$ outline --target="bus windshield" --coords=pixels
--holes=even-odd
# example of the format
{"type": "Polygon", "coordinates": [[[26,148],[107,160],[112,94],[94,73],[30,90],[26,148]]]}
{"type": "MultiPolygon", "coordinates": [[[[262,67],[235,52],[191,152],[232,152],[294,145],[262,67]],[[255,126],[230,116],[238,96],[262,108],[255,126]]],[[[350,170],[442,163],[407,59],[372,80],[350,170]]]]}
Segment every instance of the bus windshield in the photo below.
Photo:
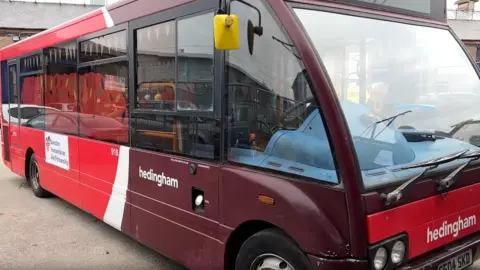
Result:
{"type": "MultiPolygon", "coordinates": [[[[325,67],[342,107],[355,147],[365,187],[406,180],[421,169],[405,169],[406,165],[413,164],[465,150],[471,152],[480,150],[480,84],[478,75],[462,47],[448,30],[444,28],[429,27],[305,9],[295,9],[296,14],[306,31],[325,67]]],[[[440,166],[436,170],[449,170],[463,164],[466,160],[457,160],[440,166]]]]}

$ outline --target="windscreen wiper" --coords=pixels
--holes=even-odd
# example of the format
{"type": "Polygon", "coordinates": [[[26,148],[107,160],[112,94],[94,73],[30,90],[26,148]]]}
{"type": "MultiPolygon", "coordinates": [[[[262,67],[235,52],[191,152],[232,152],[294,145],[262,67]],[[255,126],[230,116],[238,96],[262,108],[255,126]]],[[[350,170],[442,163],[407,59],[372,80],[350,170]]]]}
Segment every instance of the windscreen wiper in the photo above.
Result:
{"type": "Polygon", "coordinates": [[[414,176],[394,190],[386,194],[382,192],[381,196],[385,201],[385,205],[389,205],[393,203],[398,202],[403,196],[403,194],[407,192],[413,185],[415,183],[427,172],[438,167],[439,165],[450,162],[463,156],[469,151],[468,149],[462,151],[451,154],[446,156],[407,166],[400,168],[400,170],[406,170],[416,168],[426,168],[422,172],[414,176]]]}
{"type": "Polygon", "coordinates": [[[468,161],[460,166],[452,172],[446,177],[438,182],[438,188],[437,186],[438,191],[442,192],[448,189],[458,180],[465,169],[470,163],[479,159],[480,159],[480,151],[478,151],[473,153],[459,157],[459,159],[468,159],[468,161]]]}
{"type": "Polygon", "coordinates": [[[374,139],[380,135],[386,128],[392,124],[395,119],[413,111],[409,110],[381,120],[375,122],[366,129],[362,134],[364,134],[368,129],[372,128],[371,139],[374,139]],[[377,125],[384,122],[387,122],[388,120],[388,122],[382,130],[375,136],[374,137],[377,125]],[[373,129],[372,127],[373,125],[373,129]]]}

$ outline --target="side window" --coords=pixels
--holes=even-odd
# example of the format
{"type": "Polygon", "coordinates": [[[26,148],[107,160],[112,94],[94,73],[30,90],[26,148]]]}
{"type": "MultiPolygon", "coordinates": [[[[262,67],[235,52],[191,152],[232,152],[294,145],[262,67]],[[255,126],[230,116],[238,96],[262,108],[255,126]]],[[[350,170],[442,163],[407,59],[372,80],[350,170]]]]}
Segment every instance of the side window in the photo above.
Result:
{"type": "Polygon", "coordinates": [[[213,12],[202,14],[150,26],[136,30],[136,44],[137,76],[135,96],[136,103],[132,118],[132,146],[154,151],[171,153],[207,159],[218,159],[220,148],[220,137],[219,122],[212,117],[204,116],[198,116],[199,112],[213,112],[213,12]]]}
{"type": "Polygon", "coordinates": [[[43,60],[42,54],[37,54],[29,56],[20,59],[20,81],[19,90],[21,107],[19,111],[20,124],[25,124],[30,119],[36,116],[38,111],[38,106],[43,106],[44,78],[42,70],[43,60]]]}
{"type": "Polygon", "coordinates": [[[136,108],[172,111],[175,111],[176,91],[175,83],[176,51],[176,21],[171,21],[136,30],[136,48],[137,70],[136,108]]]}
{"type": "Polygon", "coordinates": [[[127,145],[129,141],[128,110],[128,61],[126,57],[126,30],[117,32],[89,40],[80,43],[81,56],[80,57],[81,63],[78,70],[79,88],[79,132],[81,136],[122,145],[127,145]],[[102,60],[101,63],[91,61],[102,60]]]}
{"type": "Polygon", "coordinates": [[[19,116],[19,109],[18,107],[14,107],[14,108],[9,109],[9,114],[11,118],[17,118],[18,120],[19,116]]]}
{"type": "Polygon", "coordinates": [[[46,126],[51,127],[57,116],[57,115],[52,113],[47,115],[45,114],[40,114],[30,119],[26,124],[30,125],[28,126],[30,127],[40,129],[45,129],[46,126]]]}
{"type": "Polygon", "coordinates": [[[12,107],[9,112],[11,116],[15,118],[15,119],[10,118],[11,123],[18,124],[19,124],[18,113],[18,98],[19,96],[17,82],[17,66],[15,65],[10,65],[9,68],[9,88],[10,96],[9,94],[10,105],[8,106],[12,107]],[[14,114],[17,116],[12,116],[12,114],[14,114]]]}
{"type": "Polygon", "coordinates": [[[54,131],[63,133],[68,134],[73,134],[77,133],[77,119],[73,119],[67,116],[65,116],[59,115],[53,125],[47,127],[54,131]]]}
{"type": "MultiPolygon", "coordinates": [[[[78,114],[77,73],[77,50],[76,42],[69,42],[66,43],[47,48],[44,52],[46,70],[45,81],[45,95],[44,99],[46,111],[46,114],[61,112],[67,114],[74,119],[76,119],[78,114]]],[[[69,128],[54,131],[59,132],[64,132],[68,134],[74,135],[78,134],[75,123],[71,123],[69,128]]],[[[52,128],[49,124],[46,127],[47,131],[52,128]]]]}
{"type": "Polygon", "coordinates": [[[212,21],[213,13],[210,13],[202,15],[183,19],[177,21],[178,34],[177,41],[178,52],[177,95],[177,111],[188,110],[213,111],[213,56],[214,48],[212,43],[213,37],[213,25],[212,21]]]}
{"type": "Polygon", "coordinates": [[[239,18],[241,38],[241,49],[227,52],[228,77],[226,86],[228,93],[228,157],[230,161],[256,167],[279,171],[280,172],[334,183],[338,182],[333,156],[320,111],[316,102],[303,64],[289,38],[279,26],[261,0],[248,0],[249,3],[260,9],[262,16],[263,36],[255,35],[252,55],[249,51],[247,37],[249,20],[258,26],[258,14],[249,7],[238,2],[232,2],[232,13],[237,14],[239,18]]]}
{"type": "Polygon", "coordinates": [[[122,56],[126,56],[126,43],[127,39],[126,35],[126,31],[120,31],[118,32],[95,38],[82,42],[80,48],[80,63],[89,62],[99,60],[112,58],[122,56]]]}

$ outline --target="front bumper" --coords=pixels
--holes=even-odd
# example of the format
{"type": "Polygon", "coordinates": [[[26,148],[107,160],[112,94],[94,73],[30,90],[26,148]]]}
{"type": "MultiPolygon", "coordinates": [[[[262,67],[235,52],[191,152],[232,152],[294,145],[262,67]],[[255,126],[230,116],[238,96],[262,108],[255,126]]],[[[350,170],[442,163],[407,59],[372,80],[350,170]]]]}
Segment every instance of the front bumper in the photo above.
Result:
{"type": "Polygon", "coordinates": [[[407,265],[398,268],[402,270],[419,269],[437,269],[439,265],[447,260],[452,258],[461,253],[471,249],[472,253],[473,261],[479,260],[480,256],[480,232],[469,236],[465,238],[451,243],[410,261],[407,265]]]}
{"type": "MultiPolygon", "coordinates": [[[[464,238],[441,247],[424,255],[411,260],[405,265],[397,268],[401,270],[426,269],[437,269],[440,264],[452,258],[461,253],[471,249],[472,253],[473,261],[480,259],[480,232],[470,235],[464,238]]],[[[327,269],[344,270],[371,270],[369,262],[365,260],[347,259],[328,259],[322,258],[312,255],[308,255],[313,270],[327,269]]]]}

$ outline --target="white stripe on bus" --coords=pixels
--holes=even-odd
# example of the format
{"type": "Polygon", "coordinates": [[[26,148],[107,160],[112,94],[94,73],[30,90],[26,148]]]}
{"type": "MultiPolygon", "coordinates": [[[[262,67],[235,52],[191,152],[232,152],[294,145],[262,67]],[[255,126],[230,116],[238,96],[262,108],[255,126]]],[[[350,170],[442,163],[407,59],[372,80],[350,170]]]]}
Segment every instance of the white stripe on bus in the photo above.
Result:
{"type": "Polygon", "coordinates": [[[120,146],[117,168],[116,172],[115,179],[109,201],[103,218],[104,222],[119,230],[121,230],[122,223],[124,214],[124,210],[126,202],[126,197],[128,185],[129,177],[129,148],[124,146],[120,146]]]}

